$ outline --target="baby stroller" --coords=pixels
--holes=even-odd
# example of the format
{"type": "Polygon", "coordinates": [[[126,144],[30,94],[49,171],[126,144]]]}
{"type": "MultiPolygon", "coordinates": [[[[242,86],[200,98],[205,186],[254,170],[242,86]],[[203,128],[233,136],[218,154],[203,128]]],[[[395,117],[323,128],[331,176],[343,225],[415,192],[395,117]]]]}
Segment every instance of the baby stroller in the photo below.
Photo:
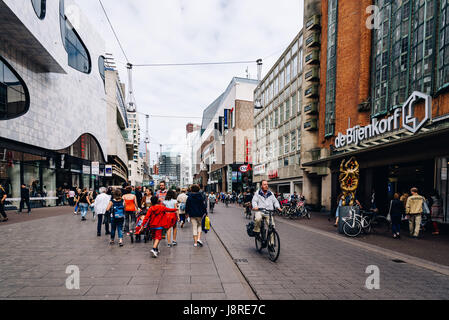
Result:
{"type": "Polygon", "coordinates": [[[136,242],[141,242],[141,238],[142,234],[144,238],[144,243],[146,243],[150,240],[149,219],[150,218],[146,218],[147,209],[146,211],[145,209],[137,219],[136,224],[135,231],[130,233],[131,243],[134,243],[134,235],[135,237],[136,242]]]}

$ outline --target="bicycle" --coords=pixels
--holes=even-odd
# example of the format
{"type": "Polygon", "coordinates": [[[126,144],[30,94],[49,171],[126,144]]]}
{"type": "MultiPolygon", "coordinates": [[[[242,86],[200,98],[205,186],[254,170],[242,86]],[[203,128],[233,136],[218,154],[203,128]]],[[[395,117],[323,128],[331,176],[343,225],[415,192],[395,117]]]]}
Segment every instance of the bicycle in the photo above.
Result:
{"type": "Polygon", "coordinates": [[[374,233],[380,234],[384,234],[389,232],[391,227],[391,224],[385,216],[381,215],[374,211],[363,211],[362,230],[365,234],[374,233]]]}
{"type": "Polygon", "coordinates": [[[351,207],[348,217],[343,217],[342,220],[344,223],[343,227],[343,231],[345,235],[351,237],[355,237],[359,235],[361,233],[362,229],[362,224],[363,216],[362,216],[356,212],[356,207],[351,207]]]}
{"type": "Polygon", "coordinates": [[[269,215],[269,219],[268,228],[265,227],[265,219],[262,219],[261,223],[260,232],[256,235],[255,239],[255,243],[256,249],[260,254],[264,248],[268,248],[269,258],[273,263],[278,259],[280,252],[280,239],[278,234],[272,222],[273,220],[273,214],[274,210],[259,209],[264,213],[269,215]]]}
{"type": "Polygon", "coordinates": [[[310,220],[311,219],[311,215],[309,210],[307,208],[304,201],[299,201],[295,211],[295,218],[306,218],[310,220]]]}

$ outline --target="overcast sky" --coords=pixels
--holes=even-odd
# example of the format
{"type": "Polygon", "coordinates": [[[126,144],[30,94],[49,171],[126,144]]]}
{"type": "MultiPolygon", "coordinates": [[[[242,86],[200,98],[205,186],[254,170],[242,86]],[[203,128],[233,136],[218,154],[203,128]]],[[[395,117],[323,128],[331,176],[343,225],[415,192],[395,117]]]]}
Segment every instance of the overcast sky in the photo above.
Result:
{"type": "MultiPolygon", "coordinates": [[[[263,76],[272,67],[282,52],[302,28],[303,20],[303,0],[102,0],[104,6],[123,46],[130,62],[134,64],[234,61],[254,61],[260,58],[264,59],[263,76]]],[[[134,68],[134,90],[139,112],[152,115],[177,116],[193,117],[189,119],[165,118],[150,118],[151,154],[151,164],[155,160],[160,143],[164,144],[163,151],[182,151],[185,143],[185,126],[189,121],[200,124],[203,110],[221,94],[234,76],[245,77],[247,66],[252,79],[257,77],[256,63],[235,65],[134,68]]],[[[105,40],[107,52],[112,53],[116,60],[121,79],[127,84],[126,61],[108,24],[98,0],[76,0],[82,11],[105,40]]],[[[145,135],[145,123],[144,116],[140,116],[142,140],[145,135]]]]}

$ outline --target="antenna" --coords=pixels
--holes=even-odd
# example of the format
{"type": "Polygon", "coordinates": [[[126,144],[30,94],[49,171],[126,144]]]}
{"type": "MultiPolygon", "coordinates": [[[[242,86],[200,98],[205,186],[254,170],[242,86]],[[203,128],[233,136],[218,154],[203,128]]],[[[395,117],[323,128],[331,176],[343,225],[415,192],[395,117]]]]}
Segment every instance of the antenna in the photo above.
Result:
{"type": "Polygon", "coordinates": [[[132,73],[133,65],[130,63],[127,64],[128,74],[128,85],[129,89],[128,100],[128,111],[131,112],[136,112],[136,107],[135,98],[133,92],[133,86],[132,73]]]}

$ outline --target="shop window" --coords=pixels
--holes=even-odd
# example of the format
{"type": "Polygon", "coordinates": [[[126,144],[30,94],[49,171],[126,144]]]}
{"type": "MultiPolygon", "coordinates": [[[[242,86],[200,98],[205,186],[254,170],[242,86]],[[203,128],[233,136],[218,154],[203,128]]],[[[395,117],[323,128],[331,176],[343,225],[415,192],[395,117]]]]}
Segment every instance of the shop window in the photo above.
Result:
{"type": "Polygon", "coordinates": [[[34,10],[38,18],[42,20],[43,19],[45,18],[46,12],[46,0],[31,0],[34,10]]]}
{"type": "Polygon", "coordinates": [[[6,120],[18,117],[24,114],[28,111],[30,103],[29,92],[24,82],[13,68],[0,56],[0,120],[6,120]]]}
{"type": "Polygon", "coordinates": [[[99,70],[100,75],[104,83],[105,83],[105,58],[104,56],[100,56],[98,60],[98,64],[99,70]]]}
{"type": "Polygon", "coordinates": [[[439,37],[438,60],[438,88],[440,89],[445,86],[449,86],[449,1],[441,1],[440,15],[439,32],[439,37]]]}
{"type": "Polygon", "coordinates": [[[333,119],[335,115],[335,100],[336,80],[337,38],[337,30],[338,8],[338,0],[329,0],[328,5],[328,30],[327,59],[326,95],[325,112],[325,137],[333,136],[335,131],[333,119]]]}
{"type": "Polygon", "coordinates": [[[62,39],[63,44],[65,49],[68,54],[68,62],[69,66],[81,72],[88,74],[91,72],[91,59],[87,49],[78,34],[65,15],[65,9],[64,0],[60,0],[60,24],[62,39]]]}

